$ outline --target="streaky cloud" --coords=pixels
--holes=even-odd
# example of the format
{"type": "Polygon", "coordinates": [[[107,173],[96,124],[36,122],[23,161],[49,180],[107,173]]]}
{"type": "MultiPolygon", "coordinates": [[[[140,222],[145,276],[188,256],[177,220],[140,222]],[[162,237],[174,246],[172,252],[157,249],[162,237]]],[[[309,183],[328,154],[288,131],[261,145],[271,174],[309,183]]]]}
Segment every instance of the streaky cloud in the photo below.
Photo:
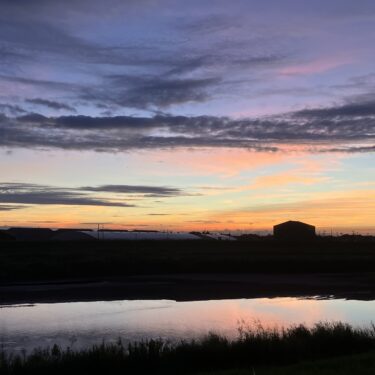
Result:
{"type": "Polygon", "coordinates": [[[89,186],[80,187],[79,189],[83,191],[102,192],[112,193],[129,194],[143,194],[149,197],[165,197],[178,196],[183,194],[183,191],[180,189],[171,187],[155,186],[133,185],[104,185],[95,187],[89,186]]]}
{"type": "Polygon", "coordinates": [[[159,198],[169,198],[188,194],[181,189],[172,187],[158,186],[134,185],[112,185],[73,187],[59,187],[46,185],[16,182],[2,182],[0,185],[0,210],[5,211],[24,208],[28,205],[44,205],[87,206],[129,207],[136,207],[136,205],[126,202],[134,199],[135,194],[138,200],[158,197],[159,198]],[[107,193],[103,196],[92,195],[93,193],[107,193]],[[117,195],[119,194],[125,195],[120,199],[117,195]]]}
{"type": "MultiPolygon", "coordinates": [[[[121,207],[134,207],[134,205],[123,202],[89,196],[68,188],[62,188],[44,185],[23,183],[0,183],[0,203],[11,204],[45,205],[86,206],[98,206],[121,207]]],[[[9,206],[13,207],[22,208],[19,206],[9,206]]]]}
{"type": "Polygon", "coordinates": [[[375,101],[366,97],[353,99],[351,102],[323,108],[312,108],[271,116],[235,119],[227,117],[207,116],[180,116],[165,114],[157,114],[151,117],[123,116],[102,117],[88,116],[68,116],[48,117],[35,112],[16,117],[0,115],[0,147],[9,147],[54,148],[77,150],[89,150],[113,152],[141,149],[159,149],[189,147],[203,148],[210,147],[244,148],[259,151],[277,152],[280,145],[304,145],[323,150],[359,152],[374,151],[371,144],[375,138],[375,101]]]}
{"type": "Polygon", "coordinates": [[[66,110],[72,112],[76,112],[75,108],[67,104],[51,100],[48,100],[39,98],[35,98],[33,99],[27,99],[26,102],[36,105],[43,106],[51,109],[58,110],[66,110]]]}
{"type": "Polygon", "coordinates": [[[22,209],[26,208],[28,206],[22,205],[12,205],[4,204],[0,204],[0,211],[11,211],[15,210],[22,209]]]}

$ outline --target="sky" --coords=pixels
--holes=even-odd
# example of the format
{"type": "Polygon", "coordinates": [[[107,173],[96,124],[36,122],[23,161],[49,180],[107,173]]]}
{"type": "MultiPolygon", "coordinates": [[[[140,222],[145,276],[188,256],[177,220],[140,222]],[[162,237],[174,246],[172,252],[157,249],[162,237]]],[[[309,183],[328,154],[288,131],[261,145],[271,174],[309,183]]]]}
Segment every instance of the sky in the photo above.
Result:
{"type": "Polygon", "coordinates": [[[174,231],[208,230],[256,232],[268,231],[277,223],[288,220],[300,220],[316,225],[319,233],[375,233],[375,48],[375,2],[371,0],[313,0],[232,0],[185,1],[179,0],[66,0],[62,2],[45,0],[0,0],[0,226],[67,227],[94,228],[98,222],[108,228],[169,230],[174,231]]]}

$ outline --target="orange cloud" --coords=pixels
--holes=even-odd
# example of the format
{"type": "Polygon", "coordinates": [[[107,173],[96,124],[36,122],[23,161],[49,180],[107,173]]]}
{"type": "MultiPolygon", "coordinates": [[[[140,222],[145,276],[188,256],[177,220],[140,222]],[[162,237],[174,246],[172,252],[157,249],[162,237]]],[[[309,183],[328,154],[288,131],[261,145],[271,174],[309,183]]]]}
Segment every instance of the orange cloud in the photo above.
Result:
{"type": "Polygon", "coordinates": [[[290,173],[282,173],[274,175],[263,176],[256,178],[254,182],[250,187],[252,189],[268,188],[278,186],[283,186],[291,184],[303,184],[308,185],[320,182],[327,180],[327,177],[316,177],[300,176],[296,174],[290,173]]]}
{"type": "Polygon", "coordinates": [[[144,160],[145,165],[157,162],[163,167],[162,170],[154,168],[154,173],[170,174],[171,172],[178,175],[220,175],[225,177],[229,177],[237,174],[244,170],[250,170],[261,167],[280,163],[292,156],[283,153],[271,152],[257,152],[240,149],[186,149],[182,150],[164,150],[139,154],[136,156],[140,163],[144,160]]]}

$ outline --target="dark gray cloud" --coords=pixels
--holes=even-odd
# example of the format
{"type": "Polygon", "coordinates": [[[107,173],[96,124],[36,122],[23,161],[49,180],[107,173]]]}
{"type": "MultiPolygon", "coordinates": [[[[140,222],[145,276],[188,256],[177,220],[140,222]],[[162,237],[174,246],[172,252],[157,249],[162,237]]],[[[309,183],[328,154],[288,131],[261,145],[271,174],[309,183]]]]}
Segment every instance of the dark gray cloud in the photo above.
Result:
{"type": "Polygon", "coordinates": [[[10,115],[13,116],[18,116],[27,112],[26,110],[21,107],[17,105],[0,103],[0,111],[10,115]]]}
{"type": "Polygon", "coordinates": [[[123,47],[101,45],[72,34],[70,30],[65,30],[55,22],[55,23],[41,17],[32,17],[19,11],[9,13],[8,17],[3,13],[0,16],[0,48],[4,49],[5,53],[0,59],[5,63],[17,63],[21,65],[32,61],[44,63],[53,60],[59,64],[68,61],[75,61],[76,63],[99,64],[122,65],[134,65],[138,63],[147,63],[145,58],[136,53],[129,55],[129,49],[137,50],[137,47],[123,47]],[[57,57],[60,61],[55,61],[57,57]]]}
{"type": "MultiPolygon", "coordinates": [[[[264,151],[276,151],[278,143],[332,144],[331,149],[347,148],[350,142],[372,143],[374,136],[374,96],[319,108],[312,108],[271,117],[235,119],[217,116],[189,116],[163,115],[160,111],[173,111],[175,106],[190,104],[177,113],[202,113],[190,103],[202,103],[212,100],[207,113],[241,112],[249,107],[257,109],[260,104],[246,101],[251,99],[256,102],[259,95],[275,95],[292,96],[295,101],[285,100],[286,106],[300,105],[300,95],[322,95],[320,80],[311,79],[306,87],[290,85],[280,77],[280,69],[317,63],[334,60],[336,50],[344,50],[339,38],[329,39],[321,51],[322,36],[344,33],[345,49],[354,53],[355,38],[367,36],[367,27],[341,30],[342,18],[335,16],[337,10],[346,14],[369,15],[364,9],[373,9],[373,5],[354,6],[347,1],[329,6],[329,29],[316,30],[316,13],[324,5],[296,6],[299,1],[289,1],[284,8],[266,6],[260,1],[250,5],[245,1],[230,8],[224,0],[216,3],[214,7],[196,2],[169,6],[157,1],[129,1],[111,0],[107,2],[80,0],[61,3],[44,0],[0,1],[0,83],[5,103],[0,108],[5,115],[0,117],[0,147],[54,148],[79,150],[122,151],[137,149],[191,147],[238,147],[264,151]],[[101,116],[46,116],[47,109],[73,111],[75,106],[90,114],[104,111],[101,116]],[[130,113],[128,109],[136,109],[135,113],[156,113],[153,117],[111,115],[118,113],[130,113]],[[26,102],[33,113],[25,114],[24,109],[16,103],[26,102]],[[332,47],[332,54],[327,54],[328,46],[332,47]],[[297,18],[283,16],[289,13],[297,18]]],[[[372,89],[368,83],[371,73],[361,68],[358,77],[349,82],[351,90],[364,88],[369,93],[372,89]]],[[[365,148],[356,145],[350,149],[365,152],[365,148]]],[[[361,48],[367,47],[370,34],[361,48]]]]}
{"type": "Polygon", "coordinates": [[[113,151],[123,151],[135,149],[190,147],[222,147],[247,148],[262,151],[277,151],[277,144],[305,144],[330,146],[335,149],[348,147],[351,142],[359,143],[351,146],[354,153],[358,146],[363,147],[357,151],[371,150],[368,143],[375,140],[375,99],[371,100],[361,97],[339,105],[323,108],[312,108],[284,114],[259,118],[232,119],[227,117],[156,115],[152,117],[119,116],[109,117],[71,116],[49,117],[34,113],[12,118],[4,115],[0,116],[0,146],[9,148],[16,147],[54,148],[84,150],[113,151]]]}
{"type": "Polygon", "coordinates": [[[10,211],[19,209],[23,209],[27,207],[28,206],[20,205],[16,205],[0,204],[0,211],[10,211]]]}
{"type": "Polygon", "coordinates": [[[211,220],[190,220],[185,222],[189,223],[204,224],[218,224],[222,223],[221,221],[211,220]]]}
{"type": "Polygon", "coordinates": [[[371,117],[375,116],[375,99],[362,102],[355,102],[355,101],[332,107],[324,108],[325,107],[320,108],[306,109],[299,111],[294,114],[297,118],[305,117],[319,120],[326,119],[330,120],[334,119],[357,118],[371,117]]]}
{"type": "Polygon", "coordinates": [[[52,25],[32,18],[28,20],[26,18],[16,19],[14,18],[10,20],[2,16],[0,19],[0,42],[5,44],[6,43],[26,55],[32,51],[44,53],[47,52],[55,52],[60,53],[63,51],[66,53],[79,53],[79,48],[87,49],[87,45],[78,38],[74,37],[52,25]]]}
{"type": "Polygon", "coordinates": [[[140,194],[144,195],[148,197],[170,197],[182,195],[184,192],[180,189],[171,187],[155,186],[133,185],[103,185],[94,187],[90,186],[80,187],[79,189],[83,191],[102,192],[112,193],[129,194],[140,194]]]}
{"type": "MultiPolygon", "coordinates": [[[[92,84],[72,82],[66,82],[29,78],[11,75],[0,75],[0,80],[15,84],[32,86],[40,90],[45,89],[52,93],[68,95],[74,101],[111,109],[130,108],[144,109],[155,108],[165,108],[173,105],[191,102],[203,102],[212,97],[214,91],[222,91],[221,85],[228,86],[230,82],[223,83],[220,76],[210,76],[191,78],[186,78],[180,75],[183,70],[193,69],[188,62],[170,61],[166,66],[171,71],[163,75],[152,75],[143,73],[139,75],[117,75],[101,76],[99,84],[92,84]]],[[[74,108],[68,104],[41,98],[25,100],[29,103],[58,110],[64,109],[76,112],[74,108]]]]}
{"type": "Polygon", "coordinates": [[[135,108],[147,108],[151,107],[162,108],[168,107],[172,105],[190,102],[202,102],[210,96],[208,89],[217,86],[220,82],[220,77],[200,78],[178,78],[150,76],[113,76],[107,78],[107,83],[103,88],[95,90],[91,88],[81,95],[81,99],[87,100],[93,102],[105,103],[119,106],[135,108]]]}
{"type": "Polygon", "coordinates": [[[28,205],[47,205],[92,206],[125,207],[135,207],[135,205],[127,203],[134,199],[134,195],[137,195],[137,200],[158,197],[164,198],[178,196],[185,194],[182,190],[177,188],[160,186],[130,185],[113,185],[91,186],[72,188],[60,187],[36,184],[22,183],[10,183],[4,182],[0,184],[0,211],[6,211],[24,208],[28,205]],[[118,198],[118,194],[124,195],[123,199],[118,198]],[[97,196],[92,194],[97,192],[97,196]],[[117,196],[113,197],[115,193],[117,196]]]}
{"type": "Polygon", "coordinates": [[[103,75],[99,86],[92,85],[81,88],[77,95],[79,99],[98,105],[107,105],[119,108],[156,109],[162,109],[176,105],[192,102],[202,103],[216,97],[226,95],[229,89],[233,93],[237,92],[244,83],[257,80],[249,72],[246,78],[236,79],[232,77],[224,79],[227,71],[254,69],[256,67],[266,67],[282,63],[287,58],[281,54],[267,53],[249,53],[239,47],[240,52],[223,46],[215,51],[193,52],[182,57],[173,53],[161,54],[158,61],[153,69],[157,74],[150,70],[136,74],[121,74],[103,75]]]}
{"type": "MultiPolygon", "coordinates": [[[[124,108],[156,110],[188,103],[204,102],[225,97],[228,101],[228,111],[232,111],[237,99],[254,99],[260,93],[273,95],[277,93],[293,97],[297,103],[303,88],[292,89],[288,82],[278,80],[280,70],[275,68],[314,63],[318,60],[334,59],[336,51],[348,50],[359,60],[372,59],[361,54],[361,50],[366,50],[373,35],[367,29],[371,22],[359,22],[373,14],[374,5],[363,1],[359,6],[344,0],[333,1],[330,6],[319,0],[312,5],[300,5],[298,1],[289,1],[280,9],[275,1],[265,5],[260,1],[250,2],[242,1],[231,7],[224,0],[216,1],[214,6],[193,1],[184,3],[146,0],[130,1],[111,0],[103,2],[96,0],[69,0],[62,2],[39,0],[24,1],[0,1],[0,81],[12,82],[22,101],[29,96],[23,85],[32,86],[31,94],[39,99],[38,105],[58,110],[78,102],[89,109],[84,113],[92,113],[93,106],[109,106],[112,113],[123,113],[124,108]],[[342,29],[343,15],[346,21],[352,20],[346,29],[342,29]],[[62,92],[69,102],[62,101],[56,93],[62,92]],[[321,19],[319,31],[316,27],[317,13],[321,19]],[[60,107],[53,103],[49,98],[55,98],[60,107]],[[360,51],[352,49],[358,44],[360,51]],[[275,84],[281,85],[274,92],[275,84]]],[[[311,79],[303,95],[310,95],[316,85],[311,79]]],[[[216,107],[220,113],[225,113],[225,109],[216,107]]],[[[296,103],[286,102],[289,108],[296,103]]]]}
{"type": "Polygon", "coordinates": [[[66,110],[72,112],[76,112],[75,108],[69,105],[60,102],[49,100],[39,98],[36,98],[32,99],[27,99],[26,102],[36,105],[41,106],[56,110],[66,110]]]}
{"type": "Polygon", "coordinates": [[[58,81],[41,79],[34,78],[30,78],[19,76],[4,75],[0,75],[0,80],[1,80],[15,84],[19,83],[19,84],[37,87],[41,89],[47,89],[59,91],[76,91],[82,89],[82,85],[75,83],[58,81]]]}
{"type": "Polygon", "coordinates": [[[329,148],[320,150],[320,152],[329,152],[348,153],[370,153],[375,152],[375,145],[370,145],[372,146],[361,146],[347,147],[343,147],[329,148]]]}
{"type": "Polygon", "coordinates": [[[370,92],[375,90],[375,73],[368,73],[368,74],[351,77],[350,77],[346,82],[330,86],[333,88],[342,91],[343,89],[348,90],[357,90],[370,92]]]}
{"type": "MultiPolygon", "coordinates": [[[[140,109],[161,108],[192,102],[202,102],[226,92],[232,79],[234,69],[243,69],[248,80],[252,68],[273,66],[285,62],[286,56],[273,47],[259,48],[265,38],[259,36],[248,39],[237,36],[230,42],[219,38],[209,43],[200,43],[203,39],[201,34],[224,28],[231,28],[236,17],[223,15],[203,17],[198,22],[194,19],[171,25],[170,20],[176,21],[176,17],[167,17],[165,21],[170,27],[169,36],[163,37],[153,32],[152,26],[144,25],[146,32],[139,33],[132,38],[120,37],[115,33],[105,42],[99,38],[89,38],[94,33],[87,33],[81,23],[82,17],[91,21],[103,12],[103,5],[98,2],[69,2],[69,6],[62,5],[42,2],[28,2],[23,6],[11,4],[11,2],[1,3],[0,28],[0,62],[14,68],[1,71],[0,80],[34,87],[38,93],[39,100],[49,100],[43,96],[43,90],[49,90],[48,94],[59,92],[70,95],[71,99],[82,100],[89,105],[105,105],[140,109]],[[61,82],[45,78],[35,78],[49,75],[34,75],[36,65],[41,70],[45,67],[55,73],[53,77],[61,77],[61,82]],[[65,13],[70,22],[61,22],[65,13]],[[195,38],[189,40],[193,35],[195,30],[195,38]]],[[[121,13],[135,7],[146,11],[145,3],[111,1],[121,13]]],[[[237,78],[237,86],[245,81],[245,77],[237,78]]],[[[107,6],[106,13],[111,12],[111,6],[107,6]]]]}
{"type": "MultiPolygon", "coordinates": [[[[121,207],[134,207],[134,205],[119,201],[112,201],[109,199],[105,199],[93,197],[73,189],[34,184],[18,183],[0,183],[0,203],[11,204],[48,205],[100,206],[121,207]]],[[[19,208],[19,206],[13,206],[19,208]]]]}
{"type": "Polygon", "coordinates": [[[217,15],[211,15],[204,17],[200,17],[197,19],[186,22],[186,20],[177,20],[180,21],[176,26],[186,32],[190,34],[198,34],[198,38],[203,34],[207,35],[213,33],[215,34],[219,32],[226,31],[230,29],[239,29],[243,26],[239,23],[235,21],[239,20],[232,17],[215,14],[217,15]]]}
{"type": "MultiPolygon", "coordinates": [[[[151,51],[146,47],[140,55],[145,54],[145,57],[138,56],[138,51],[124,51],[127,60],[133,55],[133,61],[119,61],[119,65],[132,66],[146,66],[145,68],[132,74],[101,74],[97,72],[95,76],[97,83],[82,81],[58,81],[20,76],[19,74],[11,75],[0,74],[0,79],[15,84],[32,86],[39,90],[48,90],[53,93],[63,93],[70,96],[74,100],[97,106],[108,106],[119,109],[124,107],[142,109],[156,108],[161,109],[175,105],[192,102],[203,102],[217,96],[223,95],[230,90],[234,92],[238,91],[238,87],[247,81],[255,81],[252,75],[239,79],[224,79],[225,71],[237,69],[251,69],[257,66],[267,66],[280,63],[286,59],[282,55],[265,53],[257,54],[241,52],[226,51],[222,48],[217,52],[209,54],[192,52],[192,56],[181,56],[173,52],[151,51]],[[149,54],[159,56],[150,58],[149,54]]],[[[111,56],[112,52],[108,51],[108,62],[103,60],[103,64],[113,64],[118,58],[111,56]]],[[[44,104],[39,100],[48,100],[42,98],[34,103],[38,105],[44,104]]]]}

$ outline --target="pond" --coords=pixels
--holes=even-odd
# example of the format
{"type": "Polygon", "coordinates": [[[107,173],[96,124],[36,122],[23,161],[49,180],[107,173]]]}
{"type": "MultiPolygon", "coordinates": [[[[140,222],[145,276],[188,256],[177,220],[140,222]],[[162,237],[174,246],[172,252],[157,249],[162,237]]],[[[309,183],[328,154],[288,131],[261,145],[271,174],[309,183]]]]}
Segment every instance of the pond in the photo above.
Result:
{"type": "Polygon", "coordinates": [[[375,319],[375,301],[365,301],[334,299],[304,298],[260,298],[256,299],[240,299],[178,302],[170,300],[133,300],[86,302],[0,306],[0,345],[5,351],[12,352],[25,351],[29,352],[35,348],[51,346],[56,343],[64,347],[68,346],[78,349],[103,342],[112,343],[121,338],[123,342],[136,341],[153,338],[162,338],[168,340],[175,340],[197,338],[210,332],[220,333],[233,338],[237,336],[239,327],[261,324],[265,327],[285,326],[301,323],[311,325],[320,321],[338,321],[347,322],[356,326],[369,326],[375,319]]]}

